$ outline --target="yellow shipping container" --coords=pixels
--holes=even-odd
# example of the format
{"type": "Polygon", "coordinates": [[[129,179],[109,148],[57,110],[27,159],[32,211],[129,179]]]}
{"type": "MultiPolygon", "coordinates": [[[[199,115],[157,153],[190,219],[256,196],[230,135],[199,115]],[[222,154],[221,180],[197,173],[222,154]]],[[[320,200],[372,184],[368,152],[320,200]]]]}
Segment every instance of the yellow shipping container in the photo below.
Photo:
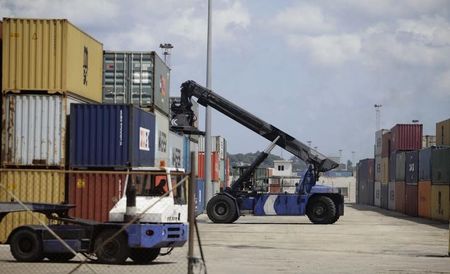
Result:
{"type": "Polygon", "coordinates": [[[431,215],[432,219],[444,221],[448,221],[450,218],[450,204],[449,191],[450,185],[446,184],[444,185],[432,185],[431,194],[431,215]]]}
{"type": "MultiPolygon", "coordinates": [[[[26,202],[56,203],[60,203],[64,202],[65,196],[65,178],[64,173],[51,170],[0,170],[0,183],[17,196],[21,201],[26,202]]],[[[19,213],[10,213],[4,218],[0,224],[0,242],[4,243],[12,230],[19,226],[29,224],[39,224],[28,212],[21,212],[19,213]]],[[[13,201],[12,196],[2,189],[0,189],[0,202],[8,202],[13,201]]],[[[37,214],[42,221],[47,222],[47,218],[41,214],[37,214]]]]}
{"type": "Polygon", "coordinates": [[[102,75],[103,45],[64,19],[26,19],[4,18],[3,25],[3,58],[2,64],[3,72],[2,91],[21,91],[26,90],[56,92],[69,92],[101,103],[102,95],[102,75]]]}
{"type": "Polygon", "coordinates": [[[436,123],[436,144],[439,145],[450,145],[450,119],[449,119],[436,123]]]}

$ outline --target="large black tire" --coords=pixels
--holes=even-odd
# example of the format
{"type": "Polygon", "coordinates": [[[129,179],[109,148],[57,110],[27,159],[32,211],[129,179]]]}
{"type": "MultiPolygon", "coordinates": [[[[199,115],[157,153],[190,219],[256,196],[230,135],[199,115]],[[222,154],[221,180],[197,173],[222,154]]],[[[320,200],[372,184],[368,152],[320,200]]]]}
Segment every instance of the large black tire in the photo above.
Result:
{"type": "Polygon", "coordinates": [[[207,205],[207,214],[210,220],[215,223],[232,223],[240,217],[237,213],[237,209],[234,201],[230,197],[223,195],[217,195],[210,200],[207,205]]]}
{"type": "Polygon", "coordinates": [[[68,252],[66,253],[49,253],[45,254],[45,257],[49,259],[50,261],[57,262],[66,262],[70,260],[76,256],[72,253],[68,252]]]}
{"type": "Polygon", "coordinates": [[[158,256],[160,252],[160,248],[131,248],[130,251],[130,258],[135,262],[139,264],[147,264],[155,260],[158,256]]]}
{"type": "Polygon", "coordinates": [[[10,250],[13,256],[17,261],[26,262],[33,262],[40,261],[44,258],[42,241],[39,235],[34,231],[27,229],[22,229],[17,231],[11,236],[10,241],[10,250]]]}
{"type": "Polygon", "coordinates": [[[114,235],[117,231],[113,229],[109,229],[101,232],[96,238],[94,248],[99,262],[107,264],[123,264],[130,255],[130,249],[128,246],[127,236],[123,233],[121,233],[109,241],[105,242],[114,235]]]}
{"type": "Polygon", "coordinates": [[[326,196],[317,196],[312,198],[308,203],[307,210],[307,215],[311,222],[315,224],[331,224],[337,221],[336,214],[337,216],[336,208],[334,203],[332,199],[326,196]]]}

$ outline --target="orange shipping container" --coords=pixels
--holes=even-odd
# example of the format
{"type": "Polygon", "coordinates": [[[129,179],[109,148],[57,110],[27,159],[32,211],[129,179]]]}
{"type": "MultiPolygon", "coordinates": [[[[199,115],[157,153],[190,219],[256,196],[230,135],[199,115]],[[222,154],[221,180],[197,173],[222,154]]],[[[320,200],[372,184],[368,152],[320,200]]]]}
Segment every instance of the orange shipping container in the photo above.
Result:
{"type": "Polygon", "coordinates": [[[396,182],[395,185],[395,200],[396,198],[395,207],[396,211],[400,212],[401,213],[405,213],[405,195],[406,197],[405,191],[405,187],[406,183],[402,181],[403,182],[396,182]]]}
{"type": "MultiPolygon", "coordinates": [[[[219,157],[217,152],[212,152],[211,155],[211,180],[214,181],[219,181],[219,175],[220,171],[219,162],[219,157]]],[[[203,179],[205,178],[205,172],[204,168],[205,162],[205,153],[203,152],[199,152],[198,169],[198,178],[203,179]]]]}
{"type": "Polygon", "coordinates": [[[420,181],[418,184],[418,213],[419,217],[430,218],[431,218],[431,181],[420,181]]]}
{"type": "Polygon", "coordinates": [[[124,174],[103,174],[89,173],[83,174],[78,173],[74,174],[69,174],[68,187],[68,203],[76,205],[77,206],[69,211],[69,215],[78,218],[87,219],[102,222],[108,221],[109,211],[120,198],[123,194],[126,175],[124,174]]]}

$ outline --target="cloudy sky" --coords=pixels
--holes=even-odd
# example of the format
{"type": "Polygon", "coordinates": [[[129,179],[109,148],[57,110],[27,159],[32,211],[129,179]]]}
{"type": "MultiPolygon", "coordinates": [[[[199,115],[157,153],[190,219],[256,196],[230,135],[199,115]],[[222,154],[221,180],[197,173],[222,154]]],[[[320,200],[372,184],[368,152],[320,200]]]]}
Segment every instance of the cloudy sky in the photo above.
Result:
{"type": "MultiPolygon", "coordinates": [[[[305,142],[309,140],[322,152],[329,155],[338,155],[338,150],[342,148],[344,159],[351,159],[351,152],[355,151],[355,160],[372,156],[375,126],[375,104],[381,104],[381,126],[390,129],[395,123],[408,123],[416,119],[424,124],[424,133],[434,135],[436,121],[450,118],[450,1],[406,0],[375,0],[371,1],[349,0],[285,1],[269,0],[213,0],[213,89],[221,95],[305,142]]],[[[207,0],[86,1],[82,0],[0,0],[0,17],[67,18],[103,43],[105,50],[159,50],[159,43],[169,42],[174,45],[171,61],[172,72],[171,95],[178,95],[181,82],[191,79],[204,85],[206,72],[207,0]]],[[[213,134],[227,137],[229,151],[233,153],[261,150],[267,145],[267,141],[214,110],[213,115],[213,134]]],[[[274,153],[287,157],[279,148],[274,153]]]]}

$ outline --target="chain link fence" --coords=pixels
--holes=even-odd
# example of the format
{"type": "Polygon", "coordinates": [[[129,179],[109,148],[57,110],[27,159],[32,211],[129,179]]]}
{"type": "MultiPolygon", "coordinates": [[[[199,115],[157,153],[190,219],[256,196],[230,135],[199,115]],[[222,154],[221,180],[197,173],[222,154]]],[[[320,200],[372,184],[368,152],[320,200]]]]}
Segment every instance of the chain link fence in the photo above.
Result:
{"type": "MultiPolygon", "coordinates": [[[[156,179],[152,179],[144,172],[94,172],[100,182],[100,177],[113,175],[119,178],[116,192],[105,188],[99,188],[99,193],[92,190],[88,194],[70,198],[73,193],[64,192],[64,202],[70,201],[83,208],[83,210],[70,209],[67,216],[68,205],[55,203],[61,198],[60,193],[55,193],[56,184],[61,186],[60,175],[64,178],[64,189],[71,191],[90,189],[92,181],[87,181],[89,177],[80,177],[73,182],[75,189],[70,188],[70,176],[77,173],[91,173],[87,171],[45,171],[29,170],[26,175],[23,170],[0,170],[0,216],[3,220],[0,224],[0,237],[3,244],[0,244],[0,268],[3,273],[125,273],[206,273],[206,267],[199,252],[199,233],[195,234],[195,207],[193,186],[188,183],[190,178],[183,174],[175,174],[171,179],[171,187],[167,186],[162,195],[153,198],[153,202],[145,204],[145,208],[135,207],[137,213],[124,216],[128,221],[119,224],[104,226],[99,222],[104,216],[94,213],[105,206],[102,202],[104,192],[109,192],[110,198],[120,203],[119,199],[129,191],[141,194],[155,187],[156,179]],[[183,246],[172,247],[177,240],[166,242],[162,248],[143,249],[129,248],[129,240],[136,231],[142,228],[140,221],[147,212],[165,212],[163,208],[168,206],[168,198],[174,199],[172,205],[188,208],[190,234],[185,236],[188,240],[183,246]],[[66,209],[44,211],[32,202],[57,204],[66,209]],[[65,252],[53,253],[47,251],[56,245],[65,252]],[[88,220],[70,217],[70,213],[83,217],[93,217],[88,220]],[[31,225],[26,229],[15,230],[18,226],[31,225]],[[80,245],[89,245],[87,249],[80,249],[80,245]],[[107,259],[120,257],[119,261],[107,259]],[[145,182],[152,182],[147,187],[145,182]]],[[[175,227],[167,226],[163,233],[167,233],[165,240],[169,240],[175,227]]],[[[147,229],[141,232],[150,237],[159,231],[147,229]]],[[[163,177],[164,173],[157,174],[152,173],[151,178],[163,177]]],[[[126,212],[133,213],[131,205],[126,212]]],[[[141,197],[137,194],[136,199],[151,197],[141,197]]],[[[188,216],[181,216],[182,221],[188,216]]],[[[179,219],[183,212],[178,214],[179,219]]]]}

